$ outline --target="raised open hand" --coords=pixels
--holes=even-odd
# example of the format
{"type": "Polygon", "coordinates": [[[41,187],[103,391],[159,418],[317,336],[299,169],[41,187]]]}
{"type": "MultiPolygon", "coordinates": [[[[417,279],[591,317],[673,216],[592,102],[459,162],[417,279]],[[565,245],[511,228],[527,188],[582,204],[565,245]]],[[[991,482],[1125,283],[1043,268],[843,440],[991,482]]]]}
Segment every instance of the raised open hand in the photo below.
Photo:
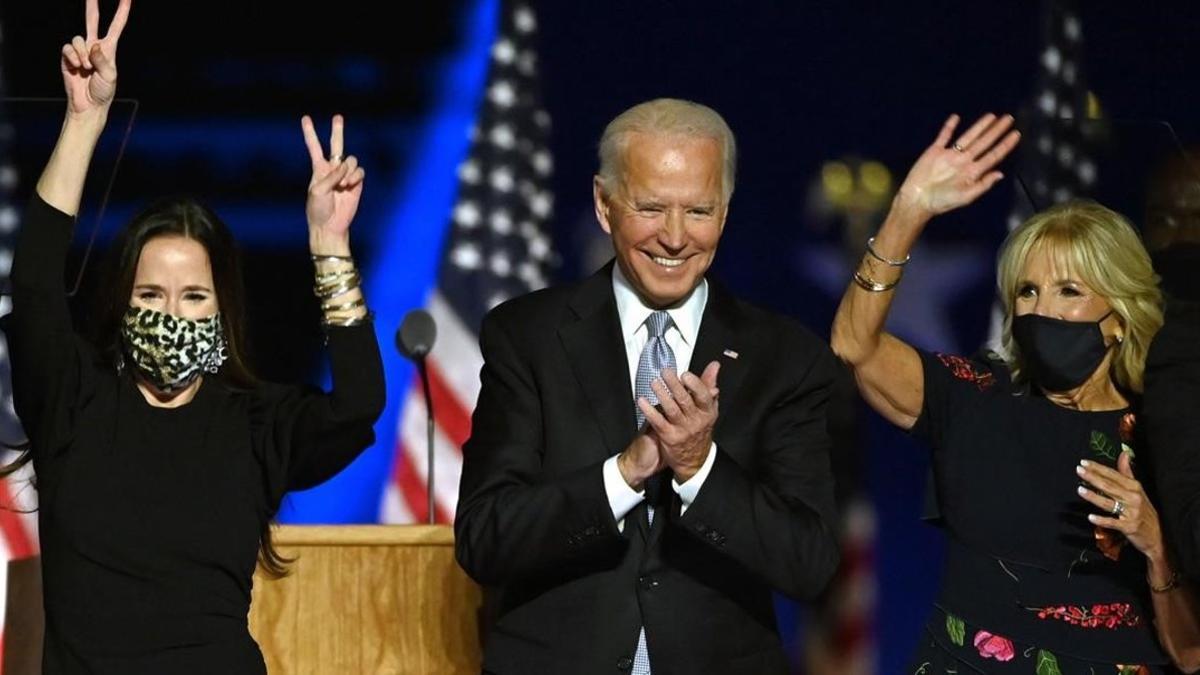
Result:
{"type": "Polygon", "coordinates": [[[307,115],[302,118],[303,133],[312,163],[312,172],[306,204],[306,215],[314,254],[343,254],[339,251],[327,250],[316,250],[316,246],[333,245],[337,246],[348,241],[348,230],[357,210],[361,196],[365,172],[354,156],[343,157],[343,143],[344,121],[340,115],[334,115],[332,122],[329,157],[326,157],[316,133],[312,119],[307,115]]]}
{"type": "Polygon", "coordinates": [[[1017,145],[1021,133],[1011,129],[1014,120],[1010,114],[998,117],[990,113],[980,118],[955,141],[951,143],[952,136],[960,120],[957,115],[951,115],[944,124],[937,137],[915,162],[900,189],[899,196],[931,217],[971,203],[998,182],[1004,176],[995,168],[1017,145]]]}
{"type": "Polygon", "coordinates": [[[117,71],[116,58],[118,42],[128,18],[132,0],[121,0],[106,33],[103,38],[99,37],[99,0],[87,0],[85,13],[86,36],[75,36],[70,43],[64,45],[61,54],[61,69],[68,102],[68,114],[79,115],[94,111],[106,109],[111,103],[116,93],[117,71]]]}

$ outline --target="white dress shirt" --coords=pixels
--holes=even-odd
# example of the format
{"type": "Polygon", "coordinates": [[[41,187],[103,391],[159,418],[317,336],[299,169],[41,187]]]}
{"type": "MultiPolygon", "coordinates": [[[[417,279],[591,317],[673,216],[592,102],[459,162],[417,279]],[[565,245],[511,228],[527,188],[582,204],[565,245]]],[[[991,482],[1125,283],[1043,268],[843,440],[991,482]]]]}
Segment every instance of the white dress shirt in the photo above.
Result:
{"type": "MultiPolygon", "coordinates": [[[[655,310],[645,305],[622,272],[619,265],[613,265],[613,287],[629,369],[630,393],[630,414],[634,415],[636,375],[642,351],[649,338],[646,320],[655,310]]],[[[665,338],[674,355],[681,375],[690,363],[708,296],[707,280],[703,280],[679,306],[666,309],[673,322],[666,332],[665,338]]],[[[619,530],[623,531],[625,515],[645,499],[645,491],[634,491],[624,480],[617,465],[617,454],[604,462],[603,471],[606,494],[619,530]]],[[[694,501],[713,465],[717,449],[714,442],[701,468],[688,480],[682,484],[672,479],[672,487],[682,500],[681,513],[694,501]]]]}

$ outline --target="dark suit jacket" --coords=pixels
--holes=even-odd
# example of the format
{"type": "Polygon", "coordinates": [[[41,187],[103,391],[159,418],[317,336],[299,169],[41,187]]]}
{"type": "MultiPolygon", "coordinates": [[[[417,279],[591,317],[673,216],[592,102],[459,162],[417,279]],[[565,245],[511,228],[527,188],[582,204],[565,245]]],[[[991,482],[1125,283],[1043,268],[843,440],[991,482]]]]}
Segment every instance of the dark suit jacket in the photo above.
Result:
{"type": "Polygon", "coordinates": [[[1182,572],[1200,580],[1200,304],[1175,298],[1168,302],[1166,320],[1151,346],[1146,363],[1142,424],[1147,443],[1150,465],[1155,477],[1166,539],[1175,550],[1182,572]]]}
{"type": "Polygon", "coordinates": [[[812,597],[823,589],[838,563],[825,410],[833,379],[834,360],[828,347],[797,323],[743,303],[712,282],[690,368],[694,373],[719,358],[720,415],[714,432],[719,454],[705,484],[684,515],[669,482],[658,493],[654,527],[647,526],[644,502],[627,515],[623,533],[617,529],[603,485],[602,463],[625,448],[637,432],[628,367],[612,286],[611,264],[581,283],[539,291],[501,305],[486,317],[481,331],[482,387],[467,444],[455,526],[457,560],[472,578],[497,590],[498,617],[485,642],[484,669],[499,675],[519,673],[620,673],[628,670],[644,623],[654,675],[682,673],[762,674],[787,672],[773,611],[772,588],[794,597],[812,597]]]}

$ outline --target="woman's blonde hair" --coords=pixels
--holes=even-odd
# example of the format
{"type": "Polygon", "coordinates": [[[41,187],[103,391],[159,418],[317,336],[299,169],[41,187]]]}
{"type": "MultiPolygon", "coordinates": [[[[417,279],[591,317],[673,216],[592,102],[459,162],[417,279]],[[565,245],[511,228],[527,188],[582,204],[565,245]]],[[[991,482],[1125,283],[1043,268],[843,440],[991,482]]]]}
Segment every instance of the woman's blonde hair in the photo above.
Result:
{"type": "Polygon", "coordinates": [[[1130,392],[1142,393],[1146,355],[1151,341],[1163,323],[1162,296],[1150,258],[1136,231],[1123,216],[1093,201],[1077,200],[1054,206],[1036,214],[1010,233],[1001,248],[997,265],[998,292],[1005,311],[1001,339],[1002,354],[1012,369],[1015,382],[1021,379],[1022,359],[1012,334],[1014,307],[1025,266],[1031,254],[1040,250],[1048,251],[1058,267],[1084,283],[1107,301],[1124,326],[1124,340],[1117,344],[1111,364],[1111,375],[1119,386],[1130,392]]]}

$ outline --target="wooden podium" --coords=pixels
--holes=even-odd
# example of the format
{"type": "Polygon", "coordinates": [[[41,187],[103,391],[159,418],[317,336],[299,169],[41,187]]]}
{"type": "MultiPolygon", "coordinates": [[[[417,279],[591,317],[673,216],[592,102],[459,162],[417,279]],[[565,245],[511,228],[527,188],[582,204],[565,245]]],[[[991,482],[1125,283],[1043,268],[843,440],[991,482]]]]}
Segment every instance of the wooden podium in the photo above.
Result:
{"type": "Polygon", "coordinates": [[[4,675],[39,675],[42,671],[42,646],[45,622],[42,601],[41,566],[40,557],[31,557],[7,562],[3,654],[0,671],[4,675]]]}
{"type": "MultiPolygon", "coordinates": [[[[272,580],[256,573],[250,616],[250,630],[262,648],[270,675],[312,675],[479,674],[481,669],[480,617],[483,593],[454,562],[453,532],[449,526],[282,526],[275,529],[275,545],[284,556],[295,559],[286,578],[272,580]]],[[[43,620],[39,558],[9,562],[2,675],[35,675],[41,672],[43,620]]]]}
{"type": "Polygon", "coordinates": [[[272,580],[256,573],[250,617],[250,630],[262,648],[270,674],[290,675],[338,673],[373,674],[479,674],[481,667],[479,623],[483,593],[455,563],[452,529],[448,526],[413,526],[282,526],[275,529],[275,545],[285,557],[296,558],[287,577],[272,580]]]}

